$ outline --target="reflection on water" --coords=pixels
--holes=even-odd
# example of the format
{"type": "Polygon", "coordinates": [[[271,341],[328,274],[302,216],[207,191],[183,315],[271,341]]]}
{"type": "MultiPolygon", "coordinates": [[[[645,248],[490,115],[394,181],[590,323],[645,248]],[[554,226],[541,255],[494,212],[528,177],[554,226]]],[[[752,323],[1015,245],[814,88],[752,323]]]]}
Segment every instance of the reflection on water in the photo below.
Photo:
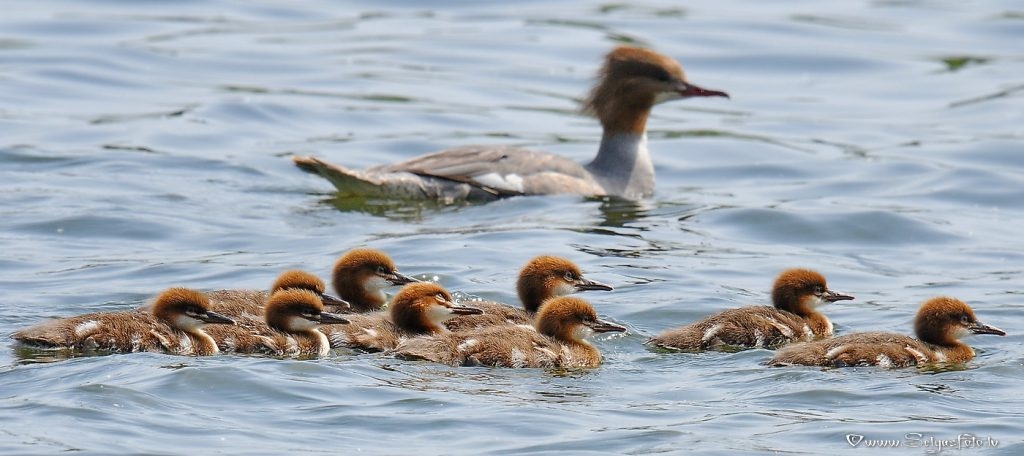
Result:
{"type": "Polygon", "coordinates": [[[371,197],[335,195],[329,198],[321,199],[322,203],[327,204],[342,212],[357,212],[380,217],[396,221],[418,221],[428,217],[439,216],[446,212],[454,212],[457,208],[474,204],[470,202],[461,202],[457,205],[444,204],[438,201],[428,200],[400,200],[371,197]]]}
{"type": "MultiPolygon", "coordinates": [[[[375,197],[334,194],[330,198],[321,199],[322,203],[328,204],[342,212],[357,212],[398,221],[421,221],[427,218],[442,216],[446,213],[453,213],[464,207],[486,205],[486,202],[459,201],[455,203],[448,203],[432,200],[412,200],[390,199],[375,197]]],[[[568,194],[566,198],[578,198],[582,201],[596,202],[604,220],[597,226],[614,227],[624,227],[631,223],[641,221],[653,207],[649,201],[634,201],[611,197],[576,197],[568,194]]],[[[524,196],[512,198],[544,198],[536,196],[524,196]]]]}
{"type": "Polygon", "coordinates": [[[599,207],[604,220],[598,225],[608,227],[624,227],[628,224],[639,221],[645,217],[651,206],[649,202],[643,201],[633,201],[610,197],[602,198],[591,198],[590,201],[598,201],[601,203],[599,207]]]}
{"type": "Polygon", "coordinates": [[[13,347],[15,357],[20,364],[45,363],[56,362],[78,357],[99,355],[95,351],[86,353],[80,351],[68,349],[44,349],[21,344],[14,344],[13,347]]]}

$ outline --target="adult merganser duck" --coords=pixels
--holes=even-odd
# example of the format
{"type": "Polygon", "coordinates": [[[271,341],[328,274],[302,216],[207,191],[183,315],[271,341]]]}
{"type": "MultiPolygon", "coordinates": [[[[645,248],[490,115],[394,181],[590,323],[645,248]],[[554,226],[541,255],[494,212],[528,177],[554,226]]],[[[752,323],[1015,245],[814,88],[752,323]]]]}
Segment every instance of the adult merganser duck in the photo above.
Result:
{"type": "Polygon", "coordinates": [[[325,356],[330,350],[330,344],[325,335],[316,329],[322,324],[347,324],[348,320],[338,315],[325,312],[321,297],[313,291],[295,288],[285,288],[274,293],[266,302],[263,318],[250,315],[239,319],[237,326],[210,328],[208,331],[222,351],[237,353],[259,353],[280,356],[307,356],[318,357],[325,356]]]}
{"type": "Polygon", "coordinates": [[[468,302],[474,307],[482,310],[483,314],[452,319],[446,322],[444,326],[453,331],[466,330],[471,328],[504,324],[531,324],[534,315],[544,301],[551,298],[589,290],[613,290],[611,286],[585,278],[579,268],[568,259],[553,256],[543,255],[531,259],[519,272],[516,288],[523,308],[519,309],[501,303],[489,301],[474,301],[468,302]]]}
{"type": "Polygon", "coordinates": [[[323,305],[332,311],[346,311],[350,309],[350,304],[341,299],[326,293],[324,281],[312,274],[299,270],[288,270],[281,273],[272,285],[269,292],[262,290],[217,290],[206,293],[214,311],[234,317],[241,317],[245,315],[263,316],[265,303],[269,297],[278,291],[288,289],[299,289],[308,290],[318,295],[321,299],[323,305]]]}
{"type": "Polygon", "coordinates": [[[593,308],[585,301],[576,297],[562,296],[546,301],[537,314],[533,328],[520,325],[507,325],[491,326],[458,333],[436,333],[432,335],[407,339],[399,344],[393,352],[395,356],[404,359],[426,360],[456,366],[486,366],[516,368],[539,367],[587,368],[599,366],[601,360],[599,350],[584,339],[595,333],[625,331],[624,327],[600,320],[593,308]]]}
{"type": "Polygon", "coordinates": [[[367,248],[358,248],[349,251],[337,260],[332,270],[332,279],[335,292],[344,300],[351,304],[352,312],[362,313],[380,310],[386,305],[387,298],[383,290],[391,286],[398,286],[420,281],[400,273],[390,257],[378,250],[367,248]]]}
{"type": "Polygon", "coordinates": [[[857,333],[812,342],[793,344],[778,351],[768,364],[775,366],[798,365],[841,367],[875,365],[888,368],[897,368],[937,362],[960,363],[971,360],[975,354],[974,350],[958,339],[973,334],[984,334],[1007,335],[1003,330],[987,325],[977,320],[972,309],[962,301],[949,297],[935,297],[924,302],[915,316],[914,326],[917,339],[894,333],[877,332],[857,333]]]}
{"type": "Polygon", "coordinates": [[[345,325],[328,325],[320,328],[327,335],[333,347],[346,347],[372,351],[380,351],[392,349],[404,338],[417,335],[447,332],[443,325],[445,321],[464,315],[481,314],[481,310],[456,304],[444,288],[434,283],[426,282],[418,282],[405,285],[394,297],[387,312],[378,312],[367,314],[350,314],[345,316],[351,324],[345,325]]]}
{"type": "Polygon", "coordinates": [[[654,188],[654,169],[647,149],[646,122],[653,106],[666,101],[693,97],[728,96],[725,92],[704,89],[689,82],[678,62],[667,56],[645,49],[621,46],[607,54],[596,83],[585,103],[585,110],[598,116],[604,131],[596,157],[586,165],[553,154],[508,146],[469,146],[441,151],[394,164],[380,166],[361,171],[330,164],[313,157],[294,157],[295,164],[308,172],[317,173],[331,181],[342,194],[377,196],[411,199],[433,199],[449,202],[463,200],[490,200],[514,195],[577,194],[591,196],[614,196],[629,199],[638,199],[652,195],[654,188]]]}
{"type": "Polygon", "coordinates": [[[850,296],[837,293],[828,289],[825,279],[820,273],[806,269],[789,269],[780,274],[774,284],[772,292],[773,307],[765,306],[751,306],[733,309],[718,313],[686,326],[668,330],[651,339],[645,343],[664,348],[689,351],[696,351],[729,347],[775,347],[799,340],[810,340],[832,334],[833,326],[827,317],[817,311],[816,307],[821,304],[854,299],[850,296]]]}
{"type": "Polygon", "coordinates": [[[20,342],[36,346],[90,351],[129,352],[162,352],[185,355],[211,355],[219,353],[215,341],[202,329],[205,324],[234,324],[233,320],[210,310],[209,301],[201,292],[185,288],[169,288],[160,294],[151,305],[129,311],[93,313],[48,321],[16,332],[11,337],[20,342]]]}

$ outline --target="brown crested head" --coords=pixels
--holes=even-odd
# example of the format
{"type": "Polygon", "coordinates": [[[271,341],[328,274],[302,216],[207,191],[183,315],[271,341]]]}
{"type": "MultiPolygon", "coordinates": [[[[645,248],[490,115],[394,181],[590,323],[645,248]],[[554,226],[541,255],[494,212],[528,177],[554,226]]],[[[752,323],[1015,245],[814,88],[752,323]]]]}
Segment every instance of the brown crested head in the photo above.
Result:
{"type": "Polygon", "coordinates": [[[573,342],[580,343],[591,334],[603,332],[623,332],[626,328],[600,320],[594,309],[587,301],[574,297],[564,296],[550,299],[544,303],[535,318],[535,325],[538,332],[563,342],[573,342]]]}
{"type": "Polygon", "coordinates": [[[325,284],[320,278],[310,273],[300,270],[288,270],[281,273],[274,282],[270,290],[271,294],[280,290],[293,288],[296,289],[304,289],[312,291],[317,294],[321,294],[325,293],[325,284]]]}
{"type": "Polygon", "coordinates": [[[723,92],[703,89],[688,82],[680,64],[672,58],[647,49],[625,46],[620,46],[608,53],[598,74],[598,81],[592,89],[584,105],[584,110],[598,116],[606,131],[640,133],[645,131],[646,120],[650,110],[656,104],[674,99],[702,96],[729,96],[723,92]]]}
{"type": "Polygon", "coordinates": [[[814,270],[794,268],[782,272],[777,278],[772,289],[772,302],[776,308],[803,315],[813,312],[815,307],[822,303],[828,303],[843,300],[853,300],[852,296],[845,295],[829,290],[824,276],[814,270]]]}
{"type": "Polygon", "coordinates": [[[176,328],[187,331],[194,330],[205,324],[234,324],[233,320],[210,310],[210,304],[205,294],[195,290],[181,287],[169,288],[158,295],[149,309],[154,316],[176,328]]]}
{"type": "Polygon", "coordinates": [[[278,291],[271,295],[265,306],[265,320],[268,326],[279,331],[295,333],[313,330],[321,324],[336,323],[348,323],[344,319],[325,312],[320,296],[314,292],[306,289],[292,288],[278,291]]]}
{"type": "Polygon", "coordinates": [[[288,270],[281,273],[275,281],[270,290],[271,295],[278,291],[286,289],[302,289],[312,291],[320,297],[323,304],[335,308],[349,309],[351,304],[341,299],[333,296],[326,293],[324,282],[316,276],[310,273],[300,270],[288,270]]]}
{"type": "Polygon", "coordinates": [[[390,306],[389,311],[392,322],[401,329],[416,334],[427,334],[444,331],[443,322],[461,315],[482,314],[481,310],[456,304],[447,290],[435,283],[429,282],[417,282],[405,285],[394,297],[390,306]]]}
{"type": "Polygon", "coordinates": [[[542,255],[534,258],[521,268],[516,285],[519,298],[525,310],[530,313],[536,313],[541,304],[548,299],[581,291],[592,290],[613,290],[610,286],[584,278],[579,268],[571,261],[561,257],[542,255]]]}
{"type": "Polygon", "coordinates": [[[401,274],[391,259],[381,251],[368,248],[357,248],[346,253],[337,260],[332,271],[332,278],[335,291],[341,298],[350,303],[354,311],[363,312],[381,309],[387,300],[383,290],[389,286],[400,285],[418,281],[415,279],[401,274]]]}
{"type": "Polygon", "coordinates": [[[920,340],[928,343],[945,346],[954,346],[958,344],[958,339],[971,334],[992,334],[1004,336],[1006,332],[978,321],[972,309],[964,302],[952,297],[935,297],[924,302],[920,308],[914,320],[915,333],[920,340]]]}

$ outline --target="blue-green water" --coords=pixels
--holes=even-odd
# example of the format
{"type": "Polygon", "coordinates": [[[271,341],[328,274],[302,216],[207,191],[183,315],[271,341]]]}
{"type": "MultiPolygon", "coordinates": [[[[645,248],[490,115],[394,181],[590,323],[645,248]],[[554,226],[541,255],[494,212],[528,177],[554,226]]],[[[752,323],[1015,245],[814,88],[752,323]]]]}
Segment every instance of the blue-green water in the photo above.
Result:
{"type": "Polygon", "coordinates": [[[523,262],[540,253],[567,256],[615,292],[585,294],[603,316],[630,327],[626,336],[595,339],[606,360],[600,369],[564,372],[454,368],[342,352],[315,362],[226,356],[196,358],[149,354],[77,358],[47,364],[24,359],[5,336],[0,345],[0,453],[279,454],[283,453],[630,454],[666,453],[915,454],[931,448],[874,449],[847,444],[847,434],[901,441],[908,432],[945,440],[967,433],[999,441],[997,449],[949,449],[942,454],[1024,453],[1022,416],[1024,228],[1024,6],[1014,1],[649,2],[517,2],[502,6],[464,2],[446,4],[355,2],[98,2],[3,2],[0,38],[0,335],[54,316],[133,308],[168,286],[264,289],[282,269],[300,267],[325,276],[335,257],[352,247],[368,245],[388,251],[404,272],[438,280],[450,290],[514,303],[513,276],[523,262]],[[583,161],[591,158],[601,134],[596,122],[575,112],[603,53],[622,42],[649,46],[681,60],[692,82],[731,93],[732,99],[691,100],[657,106],[648,128],[658,179],[656,196],[637,204],[564,197],[516,198],[482,206],[444,208],[334,199],[328,182],[293,168],[290,155],[311,154],[358,168],[467,143],[515,144],[545,149],[583,161]],[[980,355],[959,371],[766,369],[767,350],[692,355],[655,353],[640,345],[651,334],[725,308],[767,301],[768,288],[779,270],[796,266],[821,270],[834,288],[858,297],[826,309],[841,334],[865,329],[907,332],[919,302],[934,295],[954,295],[972,304],[980,318],[1010,334],[969,339],[980,355]]]}

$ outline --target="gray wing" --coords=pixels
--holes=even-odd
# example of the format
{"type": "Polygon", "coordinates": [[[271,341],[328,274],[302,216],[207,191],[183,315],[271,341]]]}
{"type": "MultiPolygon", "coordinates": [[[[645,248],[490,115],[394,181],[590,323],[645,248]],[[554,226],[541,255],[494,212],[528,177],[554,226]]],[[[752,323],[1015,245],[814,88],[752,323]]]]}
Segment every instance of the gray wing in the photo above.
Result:
{"type": "Polygon", "coordinates": [[[602,194],[603,190],[584,167],[576,162],[556,155],[517,147],[487,146],[466,146],[445,150],[393,164],[372,168],[368,171],[379,173],[407,172],[423,176],[442,178],[475,186],[500,196],[553,193],[602,194]]]}

